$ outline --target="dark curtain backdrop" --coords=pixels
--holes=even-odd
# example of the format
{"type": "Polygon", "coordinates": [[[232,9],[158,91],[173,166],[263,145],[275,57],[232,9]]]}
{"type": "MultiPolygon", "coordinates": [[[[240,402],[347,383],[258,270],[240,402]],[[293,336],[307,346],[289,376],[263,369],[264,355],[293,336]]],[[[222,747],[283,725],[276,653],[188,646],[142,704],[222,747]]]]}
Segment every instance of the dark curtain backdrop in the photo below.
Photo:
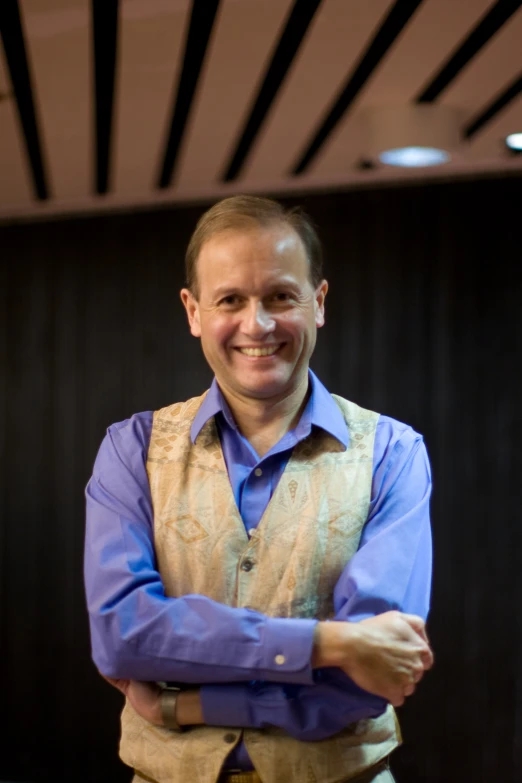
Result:
{"type": "MultiPolygon", "coordinates": [[[[522,179],[508,179],[317,195],[298,199],[316,220],[324,240],[330,286],[326,325],[319,338],[313,367],[331,390],[411,424],[425,435],[434,473],[433,525],[435,556],[433,606],[429,629],[436,653],[436,667],[400,713],[406,744],[395,755],[394,768],[400,783],[481,783],[522,781],[522,609],[520,494],[522,291],[519,281],[522,179]]],[[[183,282],[183,251],[202,206],[0,226],[2,399],[0,570],[1,738],[0,779],[37,782],[122,783],[131,777],[117,758],[119,695],[103,682],[92,666],[82,584],[83,490],[106,426],[137,411],[156,408],[201,392],[210,378],[196,341],[189,335],[178,294],[183,282]]]]}

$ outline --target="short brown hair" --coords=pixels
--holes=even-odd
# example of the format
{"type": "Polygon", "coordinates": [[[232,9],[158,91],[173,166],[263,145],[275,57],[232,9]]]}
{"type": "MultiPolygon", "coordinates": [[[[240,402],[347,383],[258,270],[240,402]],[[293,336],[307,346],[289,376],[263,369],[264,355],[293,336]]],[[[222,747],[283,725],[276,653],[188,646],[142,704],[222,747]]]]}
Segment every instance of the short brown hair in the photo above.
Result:
{"type": "Polygon", "coordinates": [[[254,226],[265,227],[281,224],[290,226],[300,237],[310,264],[310,280],[315,289],[323,279],[323,257],[321,244],[313,223],[309,217],[300,207],[286,208],[276,201],[267,198],[245,195],[240,195],[221,200],[204,213],[198,222],[187,247],[185,259],[186,284],[196,298],[198,297],[197,260],[204,244],[214,235],[225,230],[247,228],[254,226]]]}

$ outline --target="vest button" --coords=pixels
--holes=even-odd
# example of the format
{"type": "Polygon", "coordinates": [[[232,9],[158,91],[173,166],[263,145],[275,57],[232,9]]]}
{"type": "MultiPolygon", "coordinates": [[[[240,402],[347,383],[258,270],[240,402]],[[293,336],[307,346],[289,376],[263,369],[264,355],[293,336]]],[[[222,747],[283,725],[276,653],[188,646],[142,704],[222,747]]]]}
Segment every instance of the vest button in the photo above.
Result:
{"type": "Polygon", "coordinates": [[[241,570],[247,572],[251,571],[254,566],[254,561],[249,558],[245,558],[241,563],[241,570]]]}
{"type": "Polygon", "coordinates": [[[228,733],[224,735],[224,741],[228,744],[232,744],[236,739],[236,735],[232,733],[228,733]]]}

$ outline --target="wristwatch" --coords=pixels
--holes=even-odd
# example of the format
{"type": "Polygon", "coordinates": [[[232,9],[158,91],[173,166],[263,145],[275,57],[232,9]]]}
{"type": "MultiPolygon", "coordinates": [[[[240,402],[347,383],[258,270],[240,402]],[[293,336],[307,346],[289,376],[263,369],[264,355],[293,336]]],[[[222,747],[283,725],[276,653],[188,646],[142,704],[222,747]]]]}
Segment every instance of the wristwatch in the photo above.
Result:
{"type": "Polygon", "coordinates": [[[186,728],[178,723],[176,717],[176,705],[178,696],[180,692],[179,688],[168,687],[163,690],[160,697],[160,702],[162,718],[164,727],[172,731],[183,732],[186,728]]]}

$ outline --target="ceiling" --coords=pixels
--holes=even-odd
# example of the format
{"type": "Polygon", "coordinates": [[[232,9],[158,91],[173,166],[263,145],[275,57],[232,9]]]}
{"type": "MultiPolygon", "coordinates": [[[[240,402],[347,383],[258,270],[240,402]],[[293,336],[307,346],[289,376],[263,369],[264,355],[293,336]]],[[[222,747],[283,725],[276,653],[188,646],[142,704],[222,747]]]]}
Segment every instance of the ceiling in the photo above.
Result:
{"type": "Polygon", "coordinates": [[[502,172],[522,173],[522,155],[509,155],[502,141],[509,132],[522,132],[522,2],[508,0],[158,0],[5,0],[0,1],[0,219],[212,198],[236,192],[285,192],[502,172]],[[367,156],[359,122],[367,108],[411,104],[443,105],[459,109],[460,141],[451,162],[435,169],[407,170],[373,165],[367,156]]]}

